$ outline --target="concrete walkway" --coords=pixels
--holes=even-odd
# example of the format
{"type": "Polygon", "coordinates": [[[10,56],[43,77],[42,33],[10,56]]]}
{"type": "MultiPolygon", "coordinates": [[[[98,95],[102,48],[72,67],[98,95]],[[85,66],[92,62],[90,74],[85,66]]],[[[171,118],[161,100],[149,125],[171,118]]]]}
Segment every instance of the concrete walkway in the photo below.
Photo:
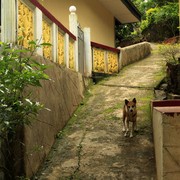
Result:
{"type": "Polygon", "coordinates": [[[165,64],[156,51],[156,46],[152,44],[153,51],[150,56],[143,60],[126,67],[116,76],[108,78],[102,81],[90,88],[84,101],[72,118],[66,128],[61,132],[60,132],[55,145],[37,179],[46,180],[71,180],[69,179],[78,180],[152,180],[156,179],[155,170],[155,164],[154,149],[152,139],[152,132],[150,112],[150,102],[154,97],[153,89],[160,81],[163,77],[162,68],[165,64]],[[138,116],[138,131],[133,138],[124,137],[122,131],[122,108],[124,104],[124,98],[133,99],[135,96],[137,100],[138,116]]]}

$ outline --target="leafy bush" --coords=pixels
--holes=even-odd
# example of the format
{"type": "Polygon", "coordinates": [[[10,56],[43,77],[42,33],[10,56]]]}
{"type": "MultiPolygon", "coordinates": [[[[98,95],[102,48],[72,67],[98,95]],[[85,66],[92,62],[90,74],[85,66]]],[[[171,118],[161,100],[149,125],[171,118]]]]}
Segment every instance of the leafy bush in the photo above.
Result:
{"type": "Polygon", "coordinates": [[[138,41],[142,41],[146,40],[152,42],[156,42],[163,41],[168,38],[179,35],[179,28],[178,30],[179,22],[179,7],[178,0],[150,0],[146,1],[138,0],[132,0],[132,1],[140,11],[142,15],[142,19],[139,23],[120,25],[116,25],[116,37],[117,41],[119,44],[128,37],[128,40],[133,42],[136,38],[138,41]]]}
{"type": "Polygon", "coordinates": [[[7,151],[5,156],[7,164],[6,165],[6,174],[8,174],[8,179],[12,179],[13,173],[13,153],[11,150],[11,146],[15,137],[17,130],[25,125],[29,125],[34,117],[35,118],[39,110],[43,108],[42,104],[33,100],[32,101],[31,93],[24,93],[25,89],[31,86],[41,86],[40,80],[48,80],[49,78],[45,71],[48,67],[46,65],[39,63],[35,60],[32,57],[38,48],[42,45],[50,45],[47,43],[41,44],[39,45],[36,40],[29,42],[29,48],[27,49],[16,47],[11,48],[7,43],[0,42],[1,47],[0,48],[0,137],[3,141],[5,145],[7,151]]]}
{"type": "Polygon", "coordinates": [[[160,45],[159,47],[159,51],[162,56],[163,56],[167,63],[176,64],[180,63],[178,58],[179,58],[178,56],[180,52],[180,44],[163,44],[165,45],[160,45]]]}
{"type": "Polygon", "coordinates": [[[165,44],[167,45],[162,45],[159,47],[159,51],[162,56],[163,56],[167,63],[166,62],[167,72],[167,92],[170,93],[176,94],[180,94],[180,75],[179,77],[180,71],[180,62],[179,58],[180,48],[180,44],[165,44]]]}

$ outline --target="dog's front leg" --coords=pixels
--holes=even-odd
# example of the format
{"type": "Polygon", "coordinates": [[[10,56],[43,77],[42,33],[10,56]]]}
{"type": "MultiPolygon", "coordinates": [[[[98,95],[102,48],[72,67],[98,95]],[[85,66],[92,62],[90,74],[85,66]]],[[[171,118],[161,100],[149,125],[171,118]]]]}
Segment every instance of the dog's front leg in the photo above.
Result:
{"type": "Polygon", "coordinates": [[[126,131],[124,135],[126,137],[128,135],[129,131],[129,120],[126,120],[126,131]]]}
{"type": "Polygon", "coordinates": [[[126,130],[126,123],[125,125],[126,121],[125,123],[126,119],[125,115],[123,115],[123,127],[122,131],[125,132],[126,130]]]}
{"type": "Polygon", "coordinates": [[[133,137],[134,129],[136,125],[136,123],[134,122],[132,122],[132,126],[130,135],[131,139],[133,137]]]}

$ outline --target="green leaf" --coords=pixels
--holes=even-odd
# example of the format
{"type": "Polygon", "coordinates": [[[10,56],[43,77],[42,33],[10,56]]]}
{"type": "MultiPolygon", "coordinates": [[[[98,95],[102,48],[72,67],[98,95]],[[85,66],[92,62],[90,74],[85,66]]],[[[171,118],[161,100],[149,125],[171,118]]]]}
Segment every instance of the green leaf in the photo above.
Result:
{"type": "Polygon", "coordinates": [[[39,45],[44,46],[52,46],[52,44],[50,43],[42,43],[39,45]]]}
{"type": "Polygon", "coordinates": [[[27,43],[30,45],[36,45],[36,41],[32,41],[34,40],[30,41],[27,43]]]}
{"type": "Polygon", "coordinates": [[[17,49],[16,48],[15,53],[25,53],[30,51],[27,49],[17,49]]]}

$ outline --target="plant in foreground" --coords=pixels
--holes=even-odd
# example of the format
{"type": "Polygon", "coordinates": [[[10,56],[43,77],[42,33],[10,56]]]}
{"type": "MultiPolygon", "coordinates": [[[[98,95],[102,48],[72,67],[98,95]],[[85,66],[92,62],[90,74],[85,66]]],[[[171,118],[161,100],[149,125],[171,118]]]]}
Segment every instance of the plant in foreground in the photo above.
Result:
{"type": "Polygon", "coordinates": [[[35,41],[29,41],[29,48],[25,49],[17,47],[10,48],[9,44],[0,42],[1,47],[0,48],[0,137],[1,143],[3,142],[8,152],[5,153],[6,162],[10,162],[5,169],[4,167],[6,176],[8,173],[8,179],[13,179],[13,155],[11,151],[11,146],[16,136],[17,131],[25,125],[29,125],[32,119],[37,115],[39,110],[43,108],[43,106],[41,103],[37,102],[31,98],[31,93],[24,93],[25,88],[32,86],[41,86],[40,80],[48,80],[49,78],[45,71],[47,68],[47,66],[38,62],[32,58],[37,48],[43,45],[49,45],[48,43],[40,44],[40,45],[35,41]]]}
{"type": "Polygon", "coordinates": [[[167,70],[167,80],[168,88],[167,88],[169,93],[171,93],[180,94],[180,60],[179,54],[180,52],[180,44],[178,43],[176,44],[172,44],[162,45],[159,47],[159,51],[162,56],[163,56],[167,63],[166,62],[167,70]]]}
{"type": "Polygon", "coordinates": [[[179,64],[180,63],[179,60],[178,56],[180,52],[180,44],[178,43],[176,44],[168,44],[160,45],[159,48],[159,53],[163,56],[167,63],[175,64],[179,64]]]}

